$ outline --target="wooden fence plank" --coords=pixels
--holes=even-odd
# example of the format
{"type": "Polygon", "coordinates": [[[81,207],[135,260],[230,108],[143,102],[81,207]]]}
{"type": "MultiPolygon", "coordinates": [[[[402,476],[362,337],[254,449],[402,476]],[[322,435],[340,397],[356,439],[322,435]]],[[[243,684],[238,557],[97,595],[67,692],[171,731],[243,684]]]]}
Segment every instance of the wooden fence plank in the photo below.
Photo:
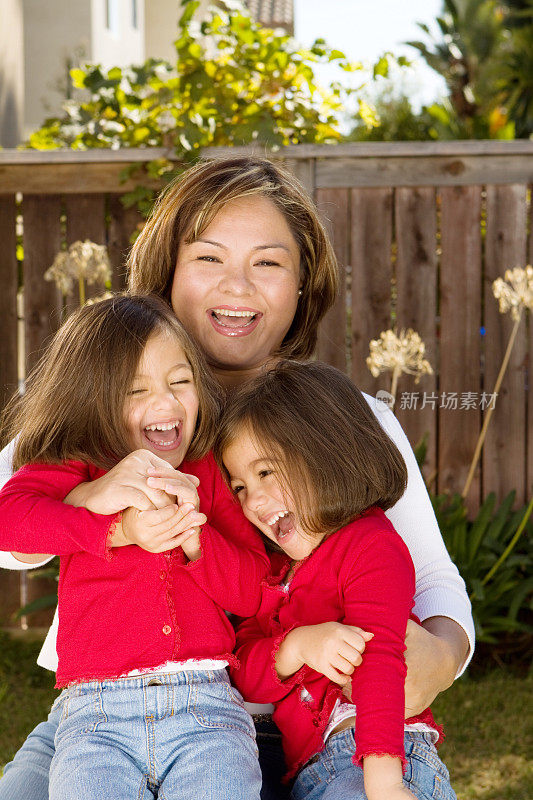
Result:
{"type": "Polygon", "coordinates": [[[2,291],[0,295],[0,318],[2,322],[2,334],[0,338],[0,410],[4,407],[6,400],[17,390],[18,380],[17,355],[17,309],[18,267],[16,255],[16,205],[14,195],[0,195],[0,239],[2,246],[0,253],[0,268],[2,291]]]}
{"type": "MultiPolygon", "coordinates": [[[[441,244],[440,357],[439,406],[450,399],[450,393],[457,393],[458,403],[456,408],[439,407],[438,424],[439,431],[438,490],[462,491],[474,450],[480,425],[479,398],[480,389],[481,257],[481,186],[465,187],[441,188],[441,244]],[[461,408],[463,393],[474,393],[475,404],[470,408],[461,408]]],[[[475,510],[479,504],[480,482],[478,471],[470,492],[468,503],[470,509],[475,510]]]]}
{"type": "MultiPolygon", "coordinates": [[[[105,195],[101,194],[89,195],[73,194],[66,196],[64,201],[66,217],[66,241],[68,246],[77,241],[83,241],[88,239],[97,244],[106,245],[105,195]]],[[[86,297],[91,298],[103,294],[105,290],[101,285],[86,285],[86,297]]],[[[68,299],[67,306],[73,308],[79,306],[79,295],[77,287],[74,287],[74,297],[68,299]]]]}
{"type": "MultiPolygon", "coordinates": [[[[24,291],[25,340],[26,352],[26,370],[32,369],[42,351],[42,347],[59,326],[61,321],[61,299],[55,284],[44,280],[44,273],[51,264],[61,245],[61,200],[59,196],[24,195],[23,199],[24,291]]],[[[57,585],[55,581],[36,578],[28,581],[28,602],[45,594],[56,591],[57,585]]],[[[32,626],[48,625],[51,621],[51,612],[45,611],[33,615],[29,621],[32,626]]]]}
{"type": "Polygon", "coordinates": [[[334,306],[329,311],[321,324],[317,348],[318,359],[329,363],[346,372],[347,368],[347,359],[346,340],[347,336],[346,321],[346,268],[349,262],[349,192],[345,189],[338,190],[326,190],[317,192],[316,200],[319,211],[331,236],[338,260],[340,273],[340,290],[334,306]]]}
{"type": "MultiPolygon", "coordinates": [[[[396,323],[398,330],[411,328],[420,334],[425,344],[427,357],[436,373],[438,366],[437,333],[437,214],[435,188],[397,188],[395,196],[395,223],[397,250],[396,263],[396,323]]],[[[436,389],[436,374],[422,378],[418,387],[411,376],[400,377],[395,412],[413,447],[428,433],[428,448],[424,471],[427,478],[434,474],[437,464],[437,424],[438,412],[427,405],[423,406],[423,393],[433,393],[436,389]],[[410,401],[413,394],[418,404],[413,408],[410,401]],[[406,392],[406,402],[402,408],[402,392],[406,392]]]]}
{"type": "MultiPolygon", "coordinates": [[[[499,314],[498,304],[493,295],[492,283],[508,269],[525,266],[527,253],[527,223],[526,186],[487,187],[487,219],[484,290],[485,304],[485,392],[492,392],[513,325],[510,314],[499,314]]],[[[489,427],[483,453],[483,490],[485,494],[494,490],[500,500],[514,488],[517,492],[516,504],[522,504],[526,498],[525,470],[526,464],[526,416],[527,390],[526,386],[527,324],[523,320],[519,329],[506,373],[497,399],[495,411],[489,427]]]]}
{"type": "Polygon", "coordinates": [[[381,189],[350,189],[351,207],[350,230],[351,236],[351,372],[354,382],[363,390],[375,395],[378,389],[390,390],[391,376],[386,374],[376,379],[371,376],[366,364],[370,340],[379,336],[382,331],[391,327],[392,227],[393,192],[391,188],[381,189]]]}
{"type": "MultiPolygon", "coordinates": [[[[530,311],[525,323],[528,331],[528,354],[527,358],[528,372],[528,382],[527,407],[528,411],[527,428],[527,446],[526,483],[526,499],[533,496],[533,393],[532,389],[533,383],[533,312],[530,311]]],[[[533,186],[528,187],[529,195],[529,237],[528,256],[527,260],[528,264],[533,266],[533,186]]]]}
{"type": "Polygon", "coordinates": [[[109,224],[108,235],[108,250],[113,272],[112,279],[112,287],[114,291],[121,291],[126,287],[127,281],[125,262],[132,244],[131,238],[135,231],[143,225],[144,219],[136,207],[125,208],[121,200],[121,195],[114,194],[109,196],[108,201],[109,224]]]}
{"type": "Polygon", "coordinates": [[[23,234],[24,252],[24,310],[26,333],[25,339],[27,368],[31,368],[37,360],[44,342],[59,326],[61,319],[61,305],[58,291],[54,283],[44,280],[44,273],[52,263],[61,246],[61,232],[60,228],[61,200],[59,196],[24,195],[23,208],[24,230],[23,234]]]}
{"type": "Polygon", "coordinates": [[[315,160],[311,158],[307,159],[286,159],[280,163],[286,166],[304,186],[311,197],[313,196],[315,185],[315,160]]]}
{"type": "Polygon", "coordinates": [[[390,186],[418,186],[437,185],[444,186],[481,184],[487,182],[493,184],[509,184],[533,181],[533,157],[529,154],[523,155],[494,155],[489,158],[473,156],[448,156],[380,158],[378,154],[375,159],[364,157],[330,158],[316,159],[316,188],[330,188],[352,186],[367,186],[371,187],[390,186]]]}

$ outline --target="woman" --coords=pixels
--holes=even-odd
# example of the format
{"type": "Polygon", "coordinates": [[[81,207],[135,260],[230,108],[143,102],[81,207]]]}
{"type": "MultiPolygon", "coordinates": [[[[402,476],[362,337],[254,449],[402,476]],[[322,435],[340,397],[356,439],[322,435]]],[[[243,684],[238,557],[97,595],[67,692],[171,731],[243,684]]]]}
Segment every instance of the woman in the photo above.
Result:
{"type": "MultiPolygon", "coordinates": [[[[156,293],[168,301],[180,320],[204,351],[217,379],[229,391],[281,357],[308,358],[314,350],[319,322],[333,303],[337,286],[336,258],[311,201],[293,175],[261,158],[234,158],[223,161],[204,162],[189,170],[163,194],[133,248],[129,260],[131,291],[156,293]]],[[[463,581],[447,555],[420,472],[406,438],[391,411],[381,412],[376,416],[405,458],[409,476],[406,494],[386,513],[408,546],[415,566],[417,583],[414,609],[423,626],[409,625],[407,637],[406,717],[425,709],[464,669],[473,649],[474,634],[470,608],[463,581]]],[[[47,778],[57,721],[51,717],[34,730],[0,780],[0,800],[24,797],[28,800],[46,800],[47,778]]],[[[105,513],[101,498],[126,506],[138,504],[140,494],[149,508],[151,502],[157,505],[158,491],[175,487],[174,476],[163,472],[147,480],[146,466],[141,463],[129,473],[119,469],[90,484],[78,487],[67,500],[105,513]]],[[[284,771],[279,740],[263,709],[256,709],[264,779],[263,798],[284,797],[278,778],[284,771]]],[[[38,663],[53,669],[55,660],[54,633],[49,633],[38,663]]],[[[3,554],[0,566],[23,569],[32,557],[3,554]]],[[[10,447],[2,452],[0,475],[10,477],[10,447]]]]}

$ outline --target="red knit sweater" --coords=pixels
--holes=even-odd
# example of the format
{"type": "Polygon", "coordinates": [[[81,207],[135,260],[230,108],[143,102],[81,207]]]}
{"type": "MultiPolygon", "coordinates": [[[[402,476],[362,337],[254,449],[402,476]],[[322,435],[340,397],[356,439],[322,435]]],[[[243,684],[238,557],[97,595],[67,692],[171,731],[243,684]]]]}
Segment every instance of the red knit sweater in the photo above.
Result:
{"type": "MultiPolygon", "coordinates": [[[[237,632],[237,654],[241,667],[232,671],[232,679],[247,701],[260,703],[275,702],[274,718],[281,731],[290,778],[312,755],[324,749],[323,734],[337,699],[345,700],[340,687],[306,665],[285,681],[278,679],[273,658],[283,638],[295,627],[334,621],[357,626],[374,633],[374,638],[367,643],[362,663],[352,675],[352,701],[357,707],[355,764],[370,754],[389,754],[404,759],[404,682],[406,671],[404,657],[406,624],[412,607],[415,587],[414,569],[406,546],[381,510],[373,508],[356,520],[329,537],[296,569],[287,593],[279,586],[291,564],[285,555],[271,554],[273,575],[264,582],[260,609],[255,617],[242,623],[237,632]]],[[[429,709],[408,722],[422,721],[436,727],[429,709]]]]}
{"type": "Polygon", "coordinates": [[[244,617],[256,613],[260,603],[260,583],[268,569],[268,560],[259,536],[244,516],[222,478],[211,454],[199,462],[182,463],[181,470],[199,477],[200,510],[208,517],[201,534],[202,557],[189,563],[180,548],[156,555],[133,545],[109,550],[108,537],[117,516],[103,516],[59,502],[78,484],[100,477],[104,471],[74,460],[63,465],[28,464],[13,476],[0,493],[0,549],[31,553],[44,552],[60,555],[58,656],[57,687],[75,682],[119,677],[135,669],[148,670],[174,660],[217,658],[231,660],[236,637],[224,610],[244,617]]]}

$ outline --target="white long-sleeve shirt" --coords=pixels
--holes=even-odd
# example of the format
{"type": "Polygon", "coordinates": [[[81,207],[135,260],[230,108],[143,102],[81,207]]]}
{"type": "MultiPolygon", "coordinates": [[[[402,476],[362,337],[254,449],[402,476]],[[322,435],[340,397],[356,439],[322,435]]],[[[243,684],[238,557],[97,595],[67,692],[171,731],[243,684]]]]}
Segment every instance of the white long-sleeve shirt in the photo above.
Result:
{"type": "MultiPolygon", "coordinates": [[[[413,561],[416,577],[416,586],[414,612],[422,622],[430,617],[440,616],[452,619],[464,629],[469,641],[469,653],[457,676],[463,673],[473,654],[475,637],[471,608],[464,581],[447,553],[425,485],[410,444],[394,414],[382,403],[369,396],[364,396],[384,429],[399,449],[405,461],[408,472],[407,488],[400,500],[385,513],[407,545],[413,561]]],[[[57,669],[56,641],[58,620],[56,611],[53,623],[48,633],[38,658],[38,664],[50,670],[57,669]]],[[[13,441],[0,452],[0,489],[12,474],[13,441]]],[[[48,559],[36,564],[24,564],[9,553],[0,551],[0,567],[11,569],[35,568],[47,563],[48,559]]]]}

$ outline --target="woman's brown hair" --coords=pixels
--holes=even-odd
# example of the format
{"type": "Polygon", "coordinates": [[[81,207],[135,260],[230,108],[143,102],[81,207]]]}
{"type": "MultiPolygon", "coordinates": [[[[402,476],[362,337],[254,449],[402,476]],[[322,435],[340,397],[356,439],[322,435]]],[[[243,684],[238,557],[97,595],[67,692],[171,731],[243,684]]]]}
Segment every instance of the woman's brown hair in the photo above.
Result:
{"type": "Polygon", "coordinates": [[[338,282],[338,269],[334,251],[312,201],[301,184],[288,170],[263,158],[253,157],[236,157],[228,159],[201,162],[184,173],[164,191],[132,249],[128,261],[130,290],[134,292],[157,294],[169,303],[180,242],[194,242],[226,203],[246,196],[259,195],[270,199],[283,215],[299,247],[301,256],[302,292],[293,322],[277,354],[296,359],[307,358],[312,355],[316,343],[318,324],[335,300],[338,282]]]}
{"type": "Polygon", "coordinates": [[[246,384],[229,398],[219,428],[214,454],[222,468],[224,451],[242,431],[249,432],[265,459],[274,463],[282,489],[288,490],[296,505],[298,514],[308,532],[319,534],[330,533],[349,523],[372,505],[385,509],[394,505],[404,492],[407,480],[407,468],[398,449],[380,425],[362,394],[343,372],[323,363],[286,361],[246,384]]]}
{"type": "Polygon", "coordinates": [[[69,459],[87,461],[107,470],[130,452],[124,414],[125,400],[147,341],[152,334],[165,333],[177,340],[184,352],[191,367],[199,400],[199,411],[194,435],[187,454],[189,460],[201,458],[211,448],[220,408],[220,390],[207,368],[199,351],[167,305],[157,297],[120,295],[79,309],[60,328],[29,378],[24,396],[11,400],[5,414],[3,430],[8,440],[17,436],[13,465],[15,470],[30,462],[60,463],[69,459]]]}

